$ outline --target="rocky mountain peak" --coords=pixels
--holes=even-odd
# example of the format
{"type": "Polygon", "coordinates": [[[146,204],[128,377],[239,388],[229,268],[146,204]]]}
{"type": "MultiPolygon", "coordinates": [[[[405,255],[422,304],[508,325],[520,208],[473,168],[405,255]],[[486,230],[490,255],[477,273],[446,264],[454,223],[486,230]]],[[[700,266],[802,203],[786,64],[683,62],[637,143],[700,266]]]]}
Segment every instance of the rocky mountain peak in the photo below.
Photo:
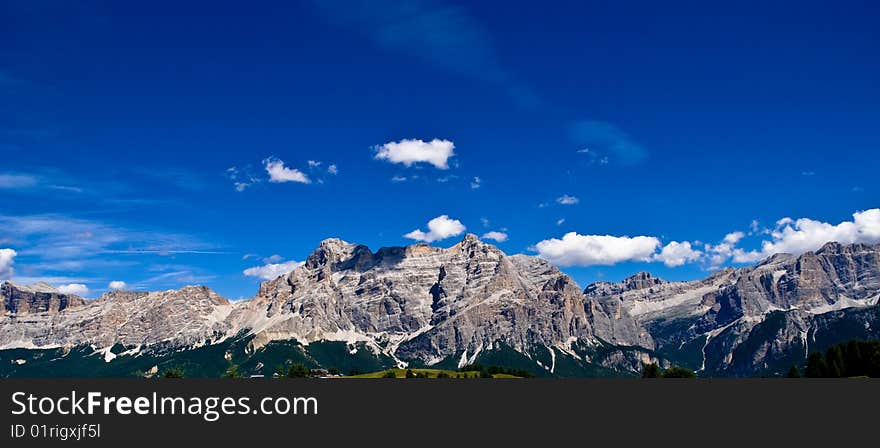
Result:
{"type": "Polygon", "coordinates": [[[369,252],[369,249],[364,246],[354,245],[338,238],[329,238],[320,242],[319,246],[315,250],[306,260],[305,265],[312,269],[318,268],[324,266],[332,266],[345,261],[351,259],[355,252],[369,252]]]}
{"type": "Polygon", "coordinates": [[[624,279],[623,282],[627,289],[631,290],[648,288],[665,283],[665,280],[655,277],[647,271],[641,271],[624,279]]]}

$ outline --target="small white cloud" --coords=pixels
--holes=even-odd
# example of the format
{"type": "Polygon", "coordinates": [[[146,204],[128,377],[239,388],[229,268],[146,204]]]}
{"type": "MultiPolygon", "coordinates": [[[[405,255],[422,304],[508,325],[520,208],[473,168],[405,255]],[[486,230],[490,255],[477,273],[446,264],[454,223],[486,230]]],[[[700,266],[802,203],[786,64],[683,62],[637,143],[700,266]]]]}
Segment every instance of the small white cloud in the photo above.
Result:
{"type": "Polygon", "coordinates": [[[274,254],[270,256],[263,259],[264,264],[278,263],[282,261],[283,261],[283,257],[277,254],[274,254]]]}
{"type": "Polygon", "coordinates": [[[650,261],[661,242],[655,237],[641,236],[636,237],[603,235],[581,235],[575,232],[569,232],[560,239],[555,238],[542,241],[534,245],[540,257],[559,265],[566,266],[576,266],[611,265],[626,261],[650,261]]]}
{"type": "Polygon", "coordinates": [[[449,218],[448,215],[442,215],[430,220],[427,225],[428,233],[418,229],[408,233],[403,237],[418,241],[427,242],[432,242],[458,235],[464,232],[467,228],[458,220],[449,218]]]}
{"type": "Polygon", "coordinates": [[[724,237],[723,242],[727,244],[734,245],[738,243],[745,235],[742,231],[737,231],[728,234],[724,237]]]}
{"type": "Polygon", "coordinates": [[[489,227],[490,223],[489,219],[485,217],[483,217],[479,220],[481,220],[481,225],[482,223],[483,227],[489,227]]]}
{"type": "Polygon", "coordinates": [[[481,238],[489,240],[494,240],[498,242],[505,242],[508,238],[508,234],[503,232],[497,231],[491,231],[484,234],[481,238]]]}
{"type": "Polygon", "coordinates": [[[58,291],[63,294],[70,294],[82,296],[89,292],[89,288],[85,284],[77,283],[71,283],[57,286],[58,291]]]}
{"type": "Polygon", "coordinates": [[[575,205],[579,203],[579,198],[572,196],[568,195],[564,195],[556,199],[556,202],[563,205],[575,205]]]}
{"type": "Polygon", "coordinates": [[[814,176],[816,173],[813,171],[802,171],[802,176],[814,176]]]}
{"type": "Polygon", "coordinates": [[[566,219],[565,218],[561,218],[557,220],[556,223],[557,226],[560,226],[565,223],[566,219]]]}
{"type": "Polygon", "coordinates": [[[288,273],[292,271],[303,264],[303,262],[291,261],[283,263],[271,263],[246,269],[243,272],[244,275],[252,277],[257,277],[264,280],[271,280],[288,273]]]}
{"type": "Polygon", "coordinates": [[[127,286],[126,282],[118,280],[114,280],[114,281],[109,282],[108,287],[109,289],[114,290],[123,290],[127,288],[127,286]]]}
{"type": "Polygon", "coordinates": [[[334,175],[338,174],[338,168],[336,164],[332,164],[328,166],[327,171],[330,174],[334,175]]]}
{"type": "Polygon", "coordinates": [[[312,181],[302,172],[294,168],[287,168],[282,160],[270,157],[263,161],[264,167],[269,176],[269,182],[277,183],[294,182],[308,184],[312,181]]]}
{"type": "Polygon", "coordinates": [[[226,176],[233,181],[234,189],[238,192],[242,192],[254,184],[261,181],[249,173],[248,174],[248,169],[241,170],[236,167],[231,167],[226,170],[226,176]]]}
{"type": "Polygon", "coordinates": [[[323,162],[312,160],[308,160],[307,162],[309,167],[312,168],[319,167],[322,163],[323,162]]]}
{"type": "Polygon", "coordinates": [[[13,264],[14,266],[14,259],[18,253],[14,250],[9,248],[2,248],[0,251],[0,281],[9,279],[13,277],[14,273],[13,264]]]}
{"type": "Polygon", "coordinates": [[[426,142],[420,139],[404,139],[398,142],[389,142],[379,146],[375,147],[376,151],[374,158],[378,160],[385,160],[392,163],[399,163],[409,167],[417,163],[427,163],[444,170],[449,168],[448,159],[454,155],[454,143],[448,140],[434,139],[429,142],[426,142]]]}
{"type": "Polygon", "coordinates": [[[391,181],[395,183],[404,182],[407,180],[407,177],[403,176],[393,176],[391,179],[391,181]]]}
{"type": "Polygon", "coordinates": [[[693,249],[690,242],[680,242],[672,241],[662,248],[661,252],[654,256],[654,260],[662,262],[668,267],[676,267],[681,266],[687,263],[699,260],[703,256],[700,251],[693,249]]]}
{"type": "Polygon", "coordinates": [[[481,178],[479,177],[474,177],[470,185],[471,189],[477,189],[481,187],[481,178]]]}

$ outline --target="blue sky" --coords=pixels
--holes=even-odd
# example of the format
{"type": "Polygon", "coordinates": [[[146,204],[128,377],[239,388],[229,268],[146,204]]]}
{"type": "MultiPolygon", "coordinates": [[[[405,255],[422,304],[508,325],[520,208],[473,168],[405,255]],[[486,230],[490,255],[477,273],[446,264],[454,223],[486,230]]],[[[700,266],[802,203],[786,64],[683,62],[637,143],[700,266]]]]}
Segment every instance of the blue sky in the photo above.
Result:
{"type": "Polygon", "coordinates": [[[119,280],[129,289],[164,289],[202,283],[231,298],[250,297],[264,276],[301,262],[324,237],[339,237],[376,248],[425,240],[446,248],[468,232],[497,237],[504,252],[541,255],[559,264],[583,286],[595,280],[617,280],[643,269],[670,279],[696,279],[721,266],[746,264],[772,253],[809,251],[829,239],[851,242],[880,242],[877,178],[880,143],[880,32],[876,25],[877,7],[867,2],[801,2],[797,8],[760,2],[720,6],[691,2],[565,2],[539,3],[422,1],[401,3],[386,1],[231,2],[152,2],[148,5],[113,2],[10,1],[0,15],[0,276],[26,283],[42,280],[94,298],[119,280]]]}

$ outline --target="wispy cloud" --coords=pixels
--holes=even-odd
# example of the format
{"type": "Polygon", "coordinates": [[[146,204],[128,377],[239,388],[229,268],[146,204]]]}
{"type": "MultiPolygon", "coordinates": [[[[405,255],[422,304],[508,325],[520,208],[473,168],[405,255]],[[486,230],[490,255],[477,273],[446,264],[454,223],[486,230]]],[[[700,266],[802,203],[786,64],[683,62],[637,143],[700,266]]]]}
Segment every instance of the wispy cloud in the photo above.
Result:
{"type": "Polygon", "coordinates": [[[564,195],[557,198],[556,202],[562,205],[575,205],[579,203],[581,201],[577,197],[569,195],[564,195]]]}
{"type": "Polygon", "coordinates": [[[20,249],[18,254],[38,257],[42,260],[82,260],[109,253],[152,254],[193,253],[216,253],[216,247],[192,236],[149,230],[137,230],[96,221],[49,214],[45,215],[12,216],[0,215],[0,225],[8,239],[20,249]]]}
{"type": "Polygon", "coordinates": [[[522,106],[532,106],[538,103],[537,96],[527,87],[518,81],[499,61],[498,53],[488,32],[464,7],[437,0],[396,1],[392,0],[313,0],[317,10],[330,21],[364,35],[378,48],[403,55],[443,70],[494,84],[506,91],[516,103],[522,106]]]}
{"type": "Polygon", "coordinates": [[[614,125],[603,121],[587,120],[573,123],[570,130],[572,138],[577,144],[582,146],[583,154],[588,154],[595,157],[595,160],[604,161],[603,165],[610,160],[623,165],[630,165],[642,162],[648,155],[644,148],[626,133],[614,125]]]}
{"type": "Polygon", "coordinates": [[[241,168],[233,166],[227,169],[225,173],[227,178],[233,182],[234,189],[238,192],[242,192],[261,181],[262,180],[253,174],[250,167],[241,168]]]}
{"type": "Polygon", "coordinates": [[[0,189],[23,189],[36,187],[41,182],[36,176],[24,174],[20,174],[0,173],[0,189]]]}

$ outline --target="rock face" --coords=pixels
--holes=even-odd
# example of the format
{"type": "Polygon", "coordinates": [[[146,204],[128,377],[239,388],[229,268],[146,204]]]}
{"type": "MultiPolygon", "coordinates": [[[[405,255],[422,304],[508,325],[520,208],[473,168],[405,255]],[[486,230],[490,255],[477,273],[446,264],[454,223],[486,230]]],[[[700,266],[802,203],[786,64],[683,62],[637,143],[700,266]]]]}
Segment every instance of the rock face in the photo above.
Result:
{"type": "Polygon", "coordinates": [[[856,319],[863,330],[847,337],[878,337],[877,326],[870,326],[871,316],[878,313],[876,305],[880,296],[880,245],[828,243],[816,252],[809,252],[797,257],[786,254],[774,255],[753,267],[722,270],[703,280],[690,282],[665,282],[641,273],[617,284],[599,283],[587,286],[585,296],[597,298],[616,298],[629,313],[654,336],[658,350],[673,353],[689,345],[699,347],[700,364],[695,366],[708,373],[746,375],[771,369],[774,363],[804,360],[810,343],[833,335],[817,335],[845,320],[856,319]]]}
{"type": "Polygon", "coordinates": [[[827,243],[821,250],[797,256],[778,254],[752,267],[720,270],[699,281],[669,282],[642,271],[618,283],[596,282],[581,291],[572,279],[544,260],[522,255],[510,256],[470,234],[449,249],[421,244],[372,250],[337,239],[324,240],[300,268],[262,284],[254,299],[233,303],[202,286],[162,292],[112,292],[90,302],[41,284],[25,287],[6,282],[0,289],[0,349],[87,346],[104,353],[107,361],[122,353],[110,349],[120,343],[129,354],[175,352],[245,336],[250,354],[264,349],[270,342],[296,340],[302,347],[320,341],[342,341],[353,356],[363,346],[389,362],[452,366],[479,361],[502,352],[556,375],[563,368],[570,374],[597,372],[594,368],[636,373],[644,362],[677,363],[710,375],[775,374],[805,360],[808,353],[846,339],[880,337],[880,245],[827,243]]]}
{"type": "MultiPolygon", "coordinates": [[[[153,350],[202,344],[209,340],[216,340],[227,336],[229,325],[226,320],[234,305],[205,287],[186,287],[179,290],[149,293],[116,291],[105,294],[97,300],[86,302],[75,296],[52,293],[57,297],[48,303],[76,303],[78,306],[32,306],[25,313],[9,313],[0,320],[0,348],[28,348],[91,345],[99,349],[108,348],[118,343],[126,346],[147,347],[153,350]]],[[[8,291],[11,297],[27,296],[34,287],[22,288],[7,282],[3,286],[3,291],[8,291]]]]}
{"type": "Polygon", "coordinates": [[[258,345],[270,340],[295,338],[304,343],[319,340],[363,341],[378,351],[403,360],[418,360],[430,365],[452,356],[461,356],[459,364],[473,359],[482,351],[504,345],[524,353],[538,347],[571,353],[573,341],[596,343],[602,340],[621,345],[653,347],[652,338],[622,310],[598,300],[586,300],[576,284],[567,276],[545,261],[520,255],[509,257],[495,247],[480,241],[473,235],[467,235],[461,242],[447,249],[419,245],[383,248],[374,253],[366,247],[335,239],[325,240],[299,269],[262,285],[257,296],[238,311],[239,327],[251,329],[257,336],[258,345]]]}
{"type": "Polygon", "coordinates": [[[29,286],[20,286],[6,281],[0,287],[0,310],[6,314],[14,314],[18,315],[42,313],[55,314],[70,307],[77,307],[85,304],[85,300],[75,295],[63,294],[53,287],[44,283],[39,283],[29,286]]]}

